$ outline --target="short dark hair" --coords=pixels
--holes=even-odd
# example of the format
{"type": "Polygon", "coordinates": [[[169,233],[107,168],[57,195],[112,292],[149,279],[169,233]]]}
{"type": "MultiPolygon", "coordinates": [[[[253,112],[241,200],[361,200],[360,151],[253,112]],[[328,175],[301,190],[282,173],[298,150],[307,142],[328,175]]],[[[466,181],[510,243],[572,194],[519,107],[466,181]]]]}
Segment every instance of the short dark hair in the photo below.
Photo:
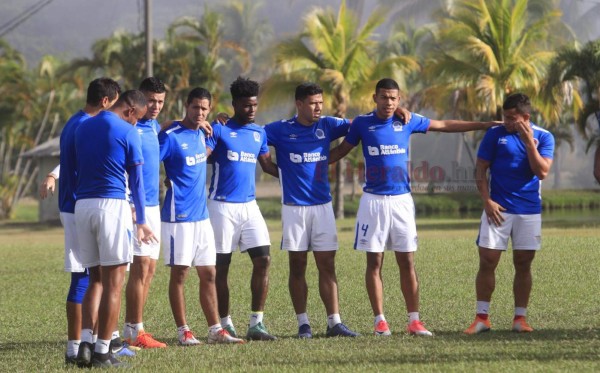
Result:
{"type": "Polygon", "coordinates": [[[517,109],[517,112],[521,114],[531,114],[531,104],[530,100],[528,96],[522,93],[515,93],[508,96],[505,100],[502,106],[503,110],[517,109]]]}
{"type": "Polygon", "coordinates": [[[145,96],[141,91],[137,90],[127,90],[120,95],[119,98],[115,104],[115,106],[123,105],[127,105],[134,108],[138,109],[145,108],[147,104],[147,100],[145,96]]]}
{"type": "Polygon", "coordinates": [[[259,83],[248,78],[242,78],[240,75],[230,86],[230,92],[233,99],[236,100],[240,98],[245,98],[254,97],[258,96],[259,90],[259,83]]]}
{"type": "Polygon", "coordinates": [[[166,92],[166,89],[164,84],[159,78],[155,77],[147,77],[140,83],[139,88],[140,91],[145,92],[157,93],[161,94],[166,92]]]}
{"type": "Polygon", "coordinates": [[[103,78],[98,78],[89,83],[87,91],[86,104],[94,106],[99,106],[101,102],[104,97],[108,97],[109,101],[113,101],[119,96],[121,92],[121,88],[119,84],[114,80],[106,77],[101,77],[103,78]]]}
{"type": "Polygon", "coordinates": [[[375,88],[375,93],[377,93],[379,89],[396,90],[400,91],[400,87],[396,81],[390,78],[385,78],[378,81],[375,88]]]}
{"type": "Polygon", "coordinates": [[[319,94],[323,94],[323,90],[318,84],[310,82],[306,82],[297,86],[295,92],[295,100],[303,100],[310,96],[319,94]]]}
{"type": "Polygon", "coordinates": [[[189,92],[186,103],[189,105],[194,99],[207,99],[210,103],[212,102],[212,98],[211,94],[207,89],[200,87],[196,87],[189,92]]]}

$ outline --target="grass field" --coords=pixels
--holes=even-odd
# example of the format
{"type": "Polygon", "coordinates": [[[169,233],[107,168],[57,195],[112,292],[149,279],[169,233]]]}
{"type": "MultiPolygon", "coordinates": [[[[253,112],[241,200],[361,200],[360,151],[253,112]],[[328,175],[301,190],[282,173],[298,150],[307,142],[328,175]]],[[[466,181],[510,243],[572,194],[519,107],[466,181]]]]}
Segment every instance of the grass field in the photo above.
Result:
{"type": "MultiPolygon", "coordinates": [[[[418,219],[420,243],[416,258],[421,287],[421,317],[435,336],[429,339],[408,337],[404,332],[406,317],[396,264],[390,255],[384,265],[385,311],[393,333],[391,338],[372,337],[372,316],[364,285],[364,255],[351,249],[353,238],[353,219],[338,222],[341,246],[337,259],[342,319],[364,336],[352,340],[324,338],[326,323],[324,309],[318,296],[314,263],[309,264],[309,314],[316,338],[312,340],[296,340],[297,325],[287,288],[287,256],[277,249],[281,234],[280,222],[269,221],[274,246],[270,287],[265,316],[265,322],[270,331],[281,338],[276,343],[254,342],[236,346],[203,346],[184,348],[176,346],[176,333],[167,298],[168,271],[163,265],[159,267],[146,309],[145,326],[159,339],[171,345],[167,349],[142,351],[129,360],[137,371],[241,371],[245,372],[348,371],[491,371],[580,372],[600,370],[600,304],[598,300],[600,251],[599,221],[586,219],[565,225],[559,220],[546,222],[543,247],[534,263],[534,288],[529,309],[529,321],[537,330],[527,336],[509,332],[512,316],[512,266],[509,257],[503,258],[497,274],[497,287],[491,307],[492,332],[476,336],[465,336],[461,332],[471,322],[474,315],[474,277],[477,266],[477,256],[474,244],[477,220],[442,219],[418,219]]],[[[66,336],[64,305],[69,276],[62,271],[62,228],[14,222],[0,224],[0,371],[64,371],[63,358],[66,336]]],[[[249,258],[238,254],[234,256],[231,273],[232,315],[238,330],[244,332],[249,314],[249,258]]],[[[207,329],[197,299],[197,277],[189,276],[186,289],[189,323],[197,335],[204,336],[207,329]]]]}

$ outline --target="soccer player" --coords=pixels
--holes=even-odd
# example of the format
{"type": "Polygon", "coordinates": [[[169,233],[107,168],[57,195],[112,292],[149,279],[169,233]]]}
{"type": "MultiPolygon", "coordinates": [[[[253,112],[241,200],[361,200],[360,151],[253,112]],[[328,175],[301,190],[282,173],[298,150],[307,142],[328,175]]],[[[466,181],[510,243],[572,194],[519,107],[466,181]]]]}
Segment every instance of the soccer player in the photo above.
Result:
{"type": "Polygon", "coordinates": [[[123,93],[111,108],[82,123],[75,132],[75,145],[77,177],[75,215],[81,262],[90,272],[90,287],[101,287],[99,299],[88,290],[84,298],[84,311],[82,317],[82,339],[77,360],[79,366],[114,367],[123,365],[109,351],[112,334],[115,329],[120,309],[121,292],[126,268],[131,261],[133,252],[132,241],[133,231],[131,210],[127,201],[126,185],[128,184],[136,210],[137,239],[145,243],[156,240],[145,220],[144,190],[142,175],[142,159],[140,138],[134,126],[146,113],[146,99],[140,91],[132,90],[123,93]],[[92,354],[92,340],[93,314],[97,309],[98,337],[92,354]]]}
{"type": "Polygon", "coordinates": [[[338,288],[335,267],[335,255],[338,248],[338,241],[328,178],[328,155],[331,141],[346,135],[350,124],[350,120],[320,115],[323,105],[323,90],[315,83],[305,83],[296,87],[295,100],[297,115],[290,119],[274,122],[263,127],[267,135],[268,144],[275,147],[283,199],[282,214],[283,234],[281,247],[289,253],[289,275],[288,286],[298,323],[298,338],[313,338],[307,311],[307,303],[308,289],[305,276],[307,264],[308,251],[312,250],[319,275],[319,290],[327,315],[327,337],[337,336],[354,337],[360,335],[351,330],[341,321],[338,298],[338,288]]]}
{"type": "Polygon", "coordinates": [[[395,252],[396,261],[399,267],[401,288],[404,297],[409,319],[407,332],[412,335],[429,336],[433,335],[424,326],[419,317],[419,297],[417,276],[414,266],[414,253],[417,248],[417,238],[414,203],[411,196],[409,173],[407,167],[409,160],[409,138],[412,133],[424,133],[428,131],[458,132],[489,128],[493,123],[470,122],[450,120],[439,121],[430,119],[414,113],[405,125],[394,113],[399,103],[399,86],[394,80],[386,78],[377,83],[373,99],[376,105],[376,111],[355,118],[347,136],[344,141],[330,152],[330,163],[336,161],[345,155],[362,141],[362,148],[365,159],[365,182],[356,221],[355,249],[366,252],[367,264],[365,278],[367,290],[374,316],[375,335],[387,336],[391,333],[383,311],[383,286],[381,272],[385,249],[395,252]]]}
{"type": "Polygon", "coordinates": [[[160,225],[159,186],[160,154],[158,138],[160,127],[157,118],[161,111],[165,102],[166,90],[162,81],[155,77],[148,77],[140,83],[139,89],[145,96],[147,100],[147,110],[145,115],[136,125],[141,141],[142,155],[144,160],[143,171],[143,178],[145,194],[145,214],[146,220],[155,235],[157,242],[145,243],[134,241],[133,261],[130,266],[130,271],[126,289],[126,303],[125,324],[123,330],[123,337],[128,344],[142,348],[165,348],[166,344],[155,340],[150,333],[144,332],[143,317],[143,310],[146,303],[151,282],[154,276],[157,260],[160,254],[160,225]]]}
{"type": "Polygon", "coordinates": [[[213,136],[207,140],[207,152],[214,160],[212,177],[209,192],[208,208],[212,227],[218,227],[215,232],[217,255],[216,280],[219,312],[222,326],[232,335],[237,335],[229,311],[229,298],[228,275],[232,254],[238,246],[241,252],[247,252],[252,260],[253,268],[250,286],[252,295],[250,320],[246,338],[250,340],[276,340],[275,336],[269,334],[263,322],[264,306],[268,290],[268,273],[270,262],[270,240],[268,230],[255,199],[255,173],[257,159],[265,172],[277,176],[277,168],[271,161],[265,131],[254,123],[258,102],[259,83],[239,77],[230,86],[234,116],[223,125],[213,127],[213,136]]]}
{"type": "Polygon", "coordinates": [[[541,182],[547,175],[551,168],[555,142],[551,133],[537,126],[530,121],[531,105],[529,98],[525,94],[518,93],[508,96],[503,104],[504,125],[495,127],[487,131],[480,145],[476,165],[476,184],[484,206],[477,243],[479,248],[479,270],[476,277],[476,319],[464,333],[475,334],[491,330],[491,324],[488,316],[492,294],[495,288],[495,270],[499,262],[502,252],[507,250],[509,237],[512,241],[513,261],[515,272],[513,288],[515,309],[512,330],[516,332],[530,332],[534,330],[526,321],[526,313],[532,285],[531,267],[536,251],[540,249],[541,235],[541,182]],[[489,170],[489,182],[487,176],[489,170]]]}
{"type": "MultiPolygon", "coordinates": [[[[49,192],[53,194],[56,180],[59,179],[59,189],[58,202],[61,222],[64,228],[65,255],[64,262],[64,270],[71,273],[71,282],[66,302],[66,308],[68,339],[65,360],[66,364],[75,364],[79,348],[81,336],[82,301],[88,287],[89,279],[89,273],[81,262],[74,215],[76,179],[75,131],[82,122],[109,108],[117,100],[120,90],[118,83],[108,78],[99,78],[92,81],[88,86],[85,107],[73,115],[66,123],[61,133],[60,140],[60,162],[58,167],[47,175],[40,189],[40,198],[45,199],[49,192]]],[[[91,288],[91,292],[98,293],[100,288],[91,288]]]]}
{"type": "Polygon", "coordinates": [[[209,326],[208,343],[243,343],[244,341],[234,337],[221,327],[219,320],[215,282],[215,272],[216,254],[213,230],[209,220],[206,204],[206,161],[207,157],[206,138],[201,126],[206,120],[211,108],[211,95],[205,88],[195,88],[187,96],[185,118],[181,121],[174,121],[170,126],[159,133],[160,159],[164,165],[169,185],[161,212],[164,262],[171,267],[169,286],[169,298],[172,311],[178,331],[179,344],[187,346],[199,344],[189,327],[186,319],[184,289],[184,283],[190,266],[195,266],[199,279],[199,290],[200,304],[209,326]]]}

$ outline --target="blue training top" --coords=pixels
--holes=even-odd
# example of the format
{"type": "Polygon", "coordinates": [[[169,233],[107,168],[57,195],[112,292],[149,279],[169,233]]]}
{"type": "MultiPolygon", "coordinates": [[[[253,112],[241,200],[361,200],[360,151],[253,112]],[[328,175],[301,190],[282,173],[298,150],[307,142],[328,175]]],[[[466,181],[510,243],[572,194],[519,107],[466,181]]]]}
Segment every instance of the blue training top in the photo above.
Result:
{"type": "Polygon", "coordinates": [[[160,151],[159,147],[158,134],[160,131],[159,123],[154,119],[142,119],[136,124],[137,131],[140,135],[143,159],[144,159],[143,171],[143,175],[145,194],[145,206],[158,206],[159,204],[160,162],[159,157],[160,151]]]}

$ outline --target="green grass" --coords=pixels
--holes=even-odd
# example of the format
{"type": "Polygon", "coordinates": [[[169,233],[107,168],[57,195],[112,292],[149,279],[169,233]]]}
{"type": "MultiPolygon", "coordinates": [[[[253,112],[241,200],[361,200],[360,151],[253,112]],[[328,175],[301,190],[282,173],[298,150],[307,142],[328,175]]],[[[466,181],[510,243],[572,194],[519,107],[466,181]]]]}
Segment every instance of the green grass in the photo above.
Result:
{"type": "MultiPolygon", "coordinates": [[[[443,371],[517,371],[554,372],[571,371],[591,372],[600,370],[600,305],[597,294],[600,284],[597,267],[600,260],[599,220],[591,220],[564,228],[558,219],[545,226],[543,247],[534,263],[534,288],[529,309],[529,321],[538,330],[527,336],[509,332],[512,315],[512,266],[509,257],[504,257],[498,269],[497,287],[490,310],[494,331],[480,336],[465,336],[461,332],[472,320],[474,312],[474,278],[477,267],[477,255],[474,243],[478,221],[474,219],[418,219],[420,246],[415,258],[421,286],[421,311],[424,322],[436,335],[430,339],[408,337],[404,332],[406,313],[400,290],[397,266],[389,254],[384,266],[385,312],[394,334],[389,339],[371,336],[373,320],[363,278],[365,263],[364,254],[352,250],[354,220],[347,219],[338,223],[341,245],[337,260],[342,320],[364,336],[353,340],[324,338],[326,315],[318,295],[314,262],[310,262],[308,271],[309,297],[308,311],[316,338],[302,341],[292,338],[298,329],[287,288],[287,256],[277,248],[281,235],[280,221],[269,221],[274,249],[265,321],[269,330],[281,338],[275,343],[254,342],[239,346],[203,346],[184,348],[176,346],[176,332],[167,297],[168,270],[163,266],[159,266],[146,309],[145,326],[160,340],[166,341],[171,347],[163,350],[143,351],[129,360],[137,371],[207,371],[211,370],[247,372],[413,371],[420,372],[443,371]]],[[[20,223],[1,223],[0,231],[0,365],[4,371],[62,371],[66,336],[64,303],[70,277],[62,271],[62,232],[60,228],[20,223]]],[[[248,256],[236,254],[233,259],[231,274],[232,315],[238,331],[244,332],[249,314],[249,279],[251,268],[248,256]]],[[[197,278],[190,273],[186,286],[188,322],[197,335],[206,336],[206,325],[197,300],[197,278]]]]}

